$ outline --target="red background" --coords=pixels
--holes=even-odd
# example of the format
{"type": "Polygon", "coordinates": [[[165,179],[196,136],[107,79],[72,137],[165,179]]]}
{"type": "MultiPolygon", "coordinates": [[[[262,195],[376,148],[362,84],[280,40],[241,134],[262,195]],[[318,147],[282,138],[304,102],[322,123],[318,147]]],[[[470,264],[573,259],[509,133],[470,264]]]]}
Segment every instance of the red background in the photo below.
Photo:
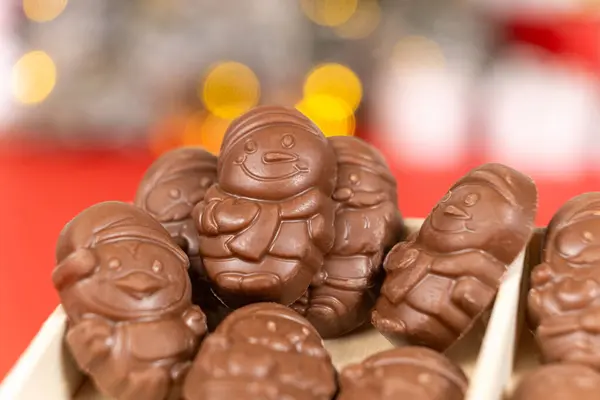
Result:
{"type": "MultiPolygon", "coordinates": [[[[152,160],[152,156],[142,150],[124,150],[117,153],[95,150],[51,151],[37,152],[28,147],[4,146],[0,147],[0,360],[0,379],[4,376],[33,337],[45,319],[59,302],[49,279],[54,263],[54,248],[56,237],[66,222],[84,208],[96,202],[107,200],[131,201],[138,181],[152,160]]],[[[473,156],[459,166],[441,171],[426,171],[397,162],[391,165],[398,180],[400,208],[405,216],[424,217],[452,183],[469,169],[483,161],[473,156]]],[[[591,173],[584,173],[567,183],[557,183],[547,179],[536,179],[540,194],[540,210],[537,222],[543,225],[564,201],[581,192],[600,187],[600,178],[591,173]]],[[[392,154],[388,154],[388,160],[393,160],[392,154]]]]}

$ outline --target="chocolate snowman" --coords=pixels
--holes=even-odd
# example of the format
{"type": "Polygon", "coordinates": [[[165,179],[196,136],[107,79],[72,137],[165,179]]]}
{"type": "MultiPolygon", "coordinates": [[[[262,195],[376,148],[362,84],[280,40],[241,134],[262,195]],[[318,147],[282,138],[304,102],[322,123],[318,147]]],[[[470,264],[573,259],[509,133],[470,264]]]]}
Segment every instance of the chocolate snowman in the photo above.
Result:
{"type": "Polygon", "coordinates": [[[334,222],[335,204],[331,197],[336,184],[336,161],[332,147],[317,127],[307,118],[296,110],[279,107],[258,107],[235,120],[225,134],[218,163],[218,182],[210,188],[203,202],[199,203],[194,212],[200,239],[200,249],[206,271],[215,292],[230,308],[257,301],[274,301],[288,306],[304,294],[310,283],[323,281],[322,268],[324,255],[331,249],[334,239],[334,222]]]}
{"type": "Polygon", "coordinates": [[[349,366],[342,371],[340,379],[340,391],[337,400],[388,400],[405,399],[436,400],[440,399],[451,400],[462,400],[466,392],[468,383],[467,378],[463,371],[443,355],[430,349],[422,347],[410,346],[388,350],[369,357],[361,363],[349,366]]]}
{"type": "Polygon", "coordinates": [[[173,241],[166,230],[148,214],[133,205],[117,202],[103,202],[86,209],[65,226],[59,238],[56,251],[57,264],[52,277],[69,321],[66,341],[76,362],[82,371],[88,374],[101,392],[118,400],[140,399],[151,400],[167,399],[180,384],[189,367],[200,340],[206,331],[205,316],[197,306],[192,305],[190,283],[187,273],[188,258],[173,241]]]}
{"type": "Polygon", "coordinates": [[[536,330],[536,339],[545,362],[571,362],[587,365],[600,371],[600,192],[581,194],[565,203],[552,219],[546,232],[542,263],[534,268],[531,275],[531,287],[528,297],[528,308],[530,322],[536,330]]]}
{"type": "Polygon", "coordinates": [[[146,211],[162,224],[169,232],[174,240],[186,253],[190,261],[190,268],[189,272],[192,284],[193,302],[201,306],[207,316],[209,328],[214,329],[220,320],[227,314],[228,310],[212,293],[202,262],[199,251],[199,236],[191,215],[194,207],[203,199],[209,187],[216,181],[217,157],[199,147],[186,147],[167,152],[155,161],[146,172],[138,187],[134,204],[146,211]]]}
{"type": "Polygon", "coordinates": [[[534,182],[528,177],[502,164],[487,164],[471,171],[457,182],[431,212],[416,235],[394,247],[387,256],[384,265],[387,275],[372,315],[372,322],[381,333],[396,343],[410,343],[427,346],[443,352],[469,330],[474,323],[491,305],[506,269],[526,246],[532,234],[537,205],[537,192],[534,182]]]}
{"type": "Polygon", "coordinates": [[[209,400],[254,398],[263,400],[293,399],[304,400],[331,400],[336,390],[334,367],[319,335],[308,321],[287,307],[274,303],[258,303],[243,307],[230,314],[204,342],[186,379],[183,390],[183,399],[188,400],[209,400]]]}
{"type": "Polygon", "coordinates": [[[318,286],[311,286],[306,295],[292,306],[305,316],[317,329],[323,338],[338,337],[360,326],[369,319],[369,314],[375,302],[382,279],[382,264],[384,253],[397,243],[402,233],[402,219],[397,207],[396,182],[381,154],[374,148],[360,139],[354,137],[338,136],[329,139],[336,153],[338,168],[337,187],[332,197],[338,204],[335,220],[336,232],[334,246],[325,259],[323,270],[326,277],[324,283],[318,286]]]}

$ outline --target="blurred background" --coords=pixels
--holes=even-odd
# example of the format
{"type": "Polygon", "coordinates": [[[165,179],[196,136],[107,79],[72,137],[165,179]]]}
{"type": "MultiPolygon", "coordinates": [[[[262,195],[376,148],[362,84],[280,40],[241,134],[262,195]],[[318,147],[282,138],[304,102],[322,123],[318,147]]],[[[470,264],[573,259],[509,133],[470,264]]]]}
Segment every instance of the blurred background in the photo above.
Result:
{"type": "Polygon", "coordinates": [[[401,210],[405,216],[424,217],[453,181],[477,164],[488,161],[504,162],[535,177],[541,196],[538,224],[545,224],[560,205],[575,194],[600,188],[600,119],[600,1],[590,0],[191,0],[1,0],[0,5],[0,379],[4,376],[58,302],[50,283],[55,239],[63,225],[80,210],[103,199],[131,200],[143,171],[161,153],[182,145],[200,145],[217,154],[222,136],[231,120],[257,104],[285,104],[302,110],[328,135],[358,135],[383,150],[397,178],[401,210]]]}

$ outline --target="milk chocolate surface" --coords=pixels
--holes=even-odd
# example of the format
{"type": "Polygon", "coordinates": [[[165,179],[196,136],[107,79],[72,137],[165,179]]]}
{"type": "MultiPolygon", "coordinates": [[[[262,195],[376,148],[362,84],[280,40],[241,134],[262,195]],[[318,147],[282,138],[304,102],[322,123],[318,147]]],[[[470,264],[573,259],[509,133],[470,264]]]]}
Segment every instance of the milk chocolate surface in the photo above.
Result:
{"type": "Polygon", "coordinates": [[[397,348],[376,354],[368,358],[359,364],[348,366],[342,371],[340,381],[340,391],[337,400],[395,400],[400,399],[423,400],[462,400],[465,395],[468,383],[467,378],[462,370],[442,354],[427,348],[414,346],[397,348]]]}
{"type": "Polygon", "coordinates": [[[214,329],[229,311],[213,294],[200,257],[199,235],[192,217],[192,210],[203,199],[209,187],[216,181],[217,173],[217,157],[199,147],[186,147],[173,150],[164,154],[155,161],[146,172],[138,187],[134,204],[146,211],[162,224],[167,229],[176,243],[185,251],[190,261],[190,276],[192,283],[193,301],[201,307],[207,316],[209,328],[214,329]]]}
{"type": "Polygon", "coordinates": [[[545,362],[576,362],[600,369],[600,192],[581,194],[570,200],[558,211],[549,224],[544,242],[543,262],[532,270],[531,279],[531,287],[528,298],[528,307],[530,322],[535,330],[537,342],[545,362]]]}
{"type": "Polygon", "coordinates": [[[333,247],[335,204],[332,197],[336,182],[337,165],[333,149],[320,130],[307,118],[296,110],[279,107],[258,107],[233,122],[224,136],[217,168],[217,183],[209,189],[204,199],[195,209],[195,219],[200,237],[200,250],[208,277],[212,282],[215,293],[230,307],[261,301],[274,301],[288,306],[303,295],[311,282],[317,283],[323,280],[322,268],[324,255],[333,247]]]}
{"type": "Polygon", "coordinates": [[[317,329],[323,338],[338,337],[360,326],[369,320],[370,312],[375,303],[383,276],[382,264],[384,253],[400,240],[402,229],[402,220],[397,205],[396,182],[382,156],[375,148],[358,138],[343,136],[337,136],[329,139],[335,151],[338,164],[338,174],[337,185],[333,197],[338,206],[335,218],[335,241],[333,247],[325,258],[323,269],[325,279],[323,283],[312,285],[307,292],[293,307],[307,318],[317,329]]]}
{"type": "Polygon", "coordinates": [[[56,250],[57,265],[53,271],[52,278],[69,321],[66,342],[79,368],[89,375],[98,389],[106,395],[119,400],[141,399],[150,400],[165,400],[181,382],[190,365],[200,340],[206,331],[205,317],[200,308],[192,305],[187,256],[176,244],[165,229],[147,213],[133,205],[117,202],[106,202],[97,204],[83,211],[65,226],[59,237],[56,250]]]}
{"type": "Polygon", "coordinates": [[[203,343],[184,384],[183,395],[184,400],[260,399],[267,400],[291,399],[298,400],[331,400],[336,390],[334,367],[319,335],[310,323],[291,309],[277,303],[257,303],[238,309],[228,316],[203,343]]]}
{"type": "Polygon", "coordinates": [[[594,370],[586,366],[571,364],[554,364],[541,367],[524,378],[517,388],[513,395],[512,400],[565,400],[569,399],[578,400],[595,400],[600,398],[600,374],[594,370]]]}
{"type": "Polygon", "coordinates": [[[537,191],[532,179],[502,164],[486,164],[471,171],[452,186],[448,192],[435,207],[424,222],[419,232],[406,241],[395,246],[386,257],[384,265],[387,274],[372,316],[372,322],[379,331],[394,343],[409,343],[427,346],[443,352],[469,330],[484,311],[490,308],[502,278],[507,268],[524,248],[532,234],[537,206],[537,191]]]}

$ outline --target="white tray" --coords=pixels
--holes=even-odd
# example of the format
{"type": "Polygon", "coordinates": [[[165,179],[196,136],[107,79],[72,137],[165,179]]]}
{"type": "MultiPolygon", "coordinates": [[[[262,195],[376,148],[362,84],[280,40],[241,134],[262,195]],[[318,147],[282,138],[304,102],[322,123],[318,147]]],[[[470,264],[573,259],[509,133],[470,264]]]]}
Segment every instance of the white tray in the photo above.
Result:
{"type": "MultiPolygon", "coordinates": [[[[451,349],[448,355],[464,369],[471,381],[466,400],[501,400],[505,389],[511,380],[515,345],[520,318],[519,303],[525,259],[525,249],[513,264],[500,288],[494,307],[487,322],[487,328],[481,323],[473,329],[467,337],[451,349]]],[[[0,400],[62,400],[73,399],[100,400],[105,398],[98,394],[76,367],[64,345],[63,339],[66,327],[66,319],[63,309],[59,306],[50,316],[0,387],[0,400]]],[[[372,327],[340,339],[325,341],[325,346],[331,353],[335,366],[339,369],[350,363],[358,362],[370,355],[393,347],[390,343],[372,327]]],[[[420,226],[422,219],[409,219],[405,221],[410,231],[416,231],[420,226]]]]}

